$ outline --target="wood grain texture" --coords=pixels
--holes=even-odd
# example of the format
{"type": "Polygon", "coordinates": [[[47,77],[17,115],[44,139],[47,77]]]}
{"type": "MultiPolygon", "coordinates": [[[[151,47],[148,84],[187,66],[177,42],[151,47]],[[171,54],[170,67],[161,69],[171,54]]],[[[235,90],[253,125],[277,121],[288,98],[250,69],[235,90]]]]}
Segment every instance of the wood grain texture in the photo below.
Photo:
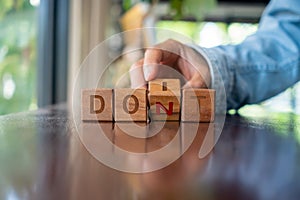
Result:
{"type": "Polygon", "coordinates": [[[145,122],[129,122],[127,123],[121,122],[119,123],[115,123],[114,130],[114,135],[113,144],[126,151],[137,153],[145,153],[146,147],[147,137],[146,139],[148,129],[147,128],[147,123],[145,122]]]}
{"type": "MultiPolygon", "coordinates": [[[[274,117],[275,112],[266,111],[265,115],[259,117],[253,116],[244,117],[237,115],[228,115],[220,138],[217,130],[222,127],[219,122],[215,124],[215,139],[210,137],[211,141],[218,141],[217,145],[214,150],[203,159],[199,159],[199,153],[203,146],[208,123],[180,123],[181,134],[177,134],[173,122],[166,122],[163,129],[156,136],[146,139],[146,152],[167,147],[173,140],[172,134],[179,135],[181,140],[166,154],[172,156],[175,151],[184,152],[182,156],[164,168],[148,173],[129,173],[121,172],[104,164],[90,153],[95,150],[95,155],[106,155],[118,160],[125,165],[132,163],[136,166],[145,167],[168,161],[170,157],[159,157],[152,159],[145,158],[141,162],[128,155],[125,160],[118,159],[116,152],[117,146],[102,151],[107,140],[114,141],[115,135],[115,123],[106,122],[96,123],[85,122],[77,124],[73,123],[72,110],[66,105],[57,105],[33,111],[0,116],[1,153],[0,160],[1,187],[0,192],[1,199],[10,199],[10,195],[18,199],[61,199],[65,200],[80,199],[102,199],[106,200],[115,199],[129,200],[134,199],[210,199],[262,199],[261,194],[265,194],[267,188],[271,191],[264,199],[299,199],[300,171],[299,159],[300,155],[299,139],[295,137],[299,132],[299,119],[286,113],[282,121],[274,117]],[[198,124],[199,128],[191,145],[187,141],[191,138],[191,134],[198,124]],[[292,136],[286,137],[277,133],[288,133],[292,136]],[[105,140],[98,140],[99,136],[104,134],[105,140]]],[[[150,126],[157,131],[155,123],[164,124],[163,122],[151,122],[150,126]]],[[[119,137],[118,144],[128,142],[119,137]]],[[[283,103],[289,103],[287,98],[283,103]]]]}
{"type": "Polygon", "coordinates": [[[135,89],[124,88],[120,89],[115,89],[114,92],[114,99],[115,117],[115,121],[147,121],[147,93],[146,89],[135,89]]]}
{"type": "Polygon", "coordinates": [[[151,120],[168,121],[179,121],[180,115],[180,102],[181,96],[180,87],[180,83],[179,79],[155,79],[157,80],[149,81],[148,85],[149,89],[148,100],[149,98],[150,112],[150,116],[151,120]]]}
{"type": "Polygon", "coordinates": [[[189,148],[188,151],[193,151],[198,152],[198,158],[202,158],[207,155],[214,150],[213,149],[213,148],[215,144],[215,124],[213,123],[197,123],[191,122],[193,123],[181,123],[181,134],[183,135],[182,140],[182,148],[185,149],[189,148]],[[194,140],[192,141],[198,145],[194,145],[190,146],[190,140],[194,140]],[[194,134],[191,134],[191,131],[197,131],[196,138],[194,134]],[[191,149],[191,148],[195,148],[196,149],[191,149]],[[193,139],[190,138],[192,137],[193,139]]]}
{"type": "Polygon", "coordinates": [[[181,92],[183,93],[182,103],[181,116],[181,120],[183,121],[196,122],[210,122],[214,121],[215,113],[215,90],[209,89],[185,89],[181,92]]]}
{"type": "Polygon", "coordinates": [[[113,121],[112,98],[113,92],[112,94],[112,89],[84,89],[86,90],[82,90],[81,109],[81,119],[84,121],[113,121]]]}

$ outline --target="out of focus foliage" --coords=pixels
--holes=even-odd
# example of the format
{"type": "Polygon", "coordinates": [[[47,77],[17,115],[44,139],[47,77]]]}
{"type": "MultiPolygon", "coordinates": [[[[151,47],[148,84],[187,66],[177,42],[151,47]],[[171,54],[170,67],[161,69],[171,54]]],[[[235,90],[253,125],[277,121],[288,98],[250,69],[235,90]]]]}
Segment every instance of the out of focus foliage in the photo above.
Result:
{"type": "Polygon", "coordinates": [[[1,0],[0,3],[0,115],[15,112],[27,110],[36,107],[36,49],[37,27],[37,8],[30,5],[29,0],[1,0]]]}

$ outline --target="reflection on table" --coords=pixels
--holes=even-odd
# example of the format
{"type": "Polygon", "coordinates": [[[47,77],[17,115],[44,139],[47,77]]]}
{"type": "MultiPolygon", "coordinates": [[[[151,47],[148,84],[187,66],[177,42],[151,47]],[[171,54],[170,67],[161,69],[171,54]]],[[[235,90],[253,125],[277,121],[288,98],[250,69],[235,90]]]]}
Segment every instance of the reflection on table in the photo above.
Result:
{"type": "MultiPolygon", "coordinates": [[[[215,147],[206,157],[199,159],[199,151],[206,136],[207,124],[199,124],[194,139],[189,147],[191,125],[177,122],[166,123],[160,131],[161,124],[152,124],[138,134],[139,138],[127,133],[126,128],[113,123],[100,124],[96,123],[84,124],[84,136],[75,126],[71,116],[65,106],[60,106],[28,113],[17,114],[0,117],[0,199],[297,199],[300,195],[300,177],[299,118],[294,116],[283,121],[266,118],[259,119],[236,116],[227,116],[222,134],[215,147]],[[170,144],[169,157],[163,154],[155,161],[163,162],[173,156],[183,155],[169,165],[159,170],[147,173],[126,173],[111,168],[99,162],[81,140],[82,135],[84,140],[89,141],[97,150],[99,142],[94,136],[100,134],[98,129],[100,125],[104,131],[104,135],[113,146],[110,156],[117,152],[116,149],[137,153],[149,153],[158,151],[170,144]],[[144,134],[154,134],[150,137],[140,137],[144,134]]],[[[146,167],[152,165],[151,160],[137,161],[129,157],[124,157],[125,161],[146,167]]],[[[210,136],[211,142],[216,139],[210,136]]]]}

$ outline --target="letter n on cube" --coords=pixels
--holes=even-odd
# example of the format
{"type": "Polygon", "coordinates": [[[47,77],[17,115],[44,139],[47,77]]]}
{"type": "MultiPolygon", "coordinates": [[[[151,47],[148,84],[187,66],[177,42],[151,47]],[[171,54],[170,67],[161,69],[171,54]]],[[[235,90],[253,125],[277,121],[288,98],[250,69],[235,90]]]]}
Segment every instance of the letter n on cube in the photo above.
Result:
{"type": "Polygon", "coordinates": [[[158,121],[179,121],[180,113],[180,101],[181,97],[180,86],[180,80],[178,79],[155,79],[157,80],[149,81],[149,90],[148,99],[149,97],[150,110],[151,120],[158,121]]]}

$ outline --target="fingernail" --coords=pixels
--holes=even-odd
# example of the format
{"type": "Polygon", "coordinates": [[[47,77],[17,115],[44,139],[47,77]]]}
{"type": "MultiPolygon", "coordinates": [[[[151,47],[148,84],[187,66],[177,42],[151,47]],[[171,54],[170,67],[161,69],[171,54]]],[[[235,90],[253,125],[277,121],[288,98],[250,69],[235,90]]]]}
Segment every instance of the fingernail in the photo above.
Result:
{"type": "Polygon", "coordinates": [[[145,65],[143,66],[144,76],[146,81],[149,81],[151,74],[151,66],[147,65],[145,65]]]}
{"type": "Polygon", "coordinates": [[[182,88],[183,89],[187,89],[191,88],[190,82],[186,82],[182,88]]]}

